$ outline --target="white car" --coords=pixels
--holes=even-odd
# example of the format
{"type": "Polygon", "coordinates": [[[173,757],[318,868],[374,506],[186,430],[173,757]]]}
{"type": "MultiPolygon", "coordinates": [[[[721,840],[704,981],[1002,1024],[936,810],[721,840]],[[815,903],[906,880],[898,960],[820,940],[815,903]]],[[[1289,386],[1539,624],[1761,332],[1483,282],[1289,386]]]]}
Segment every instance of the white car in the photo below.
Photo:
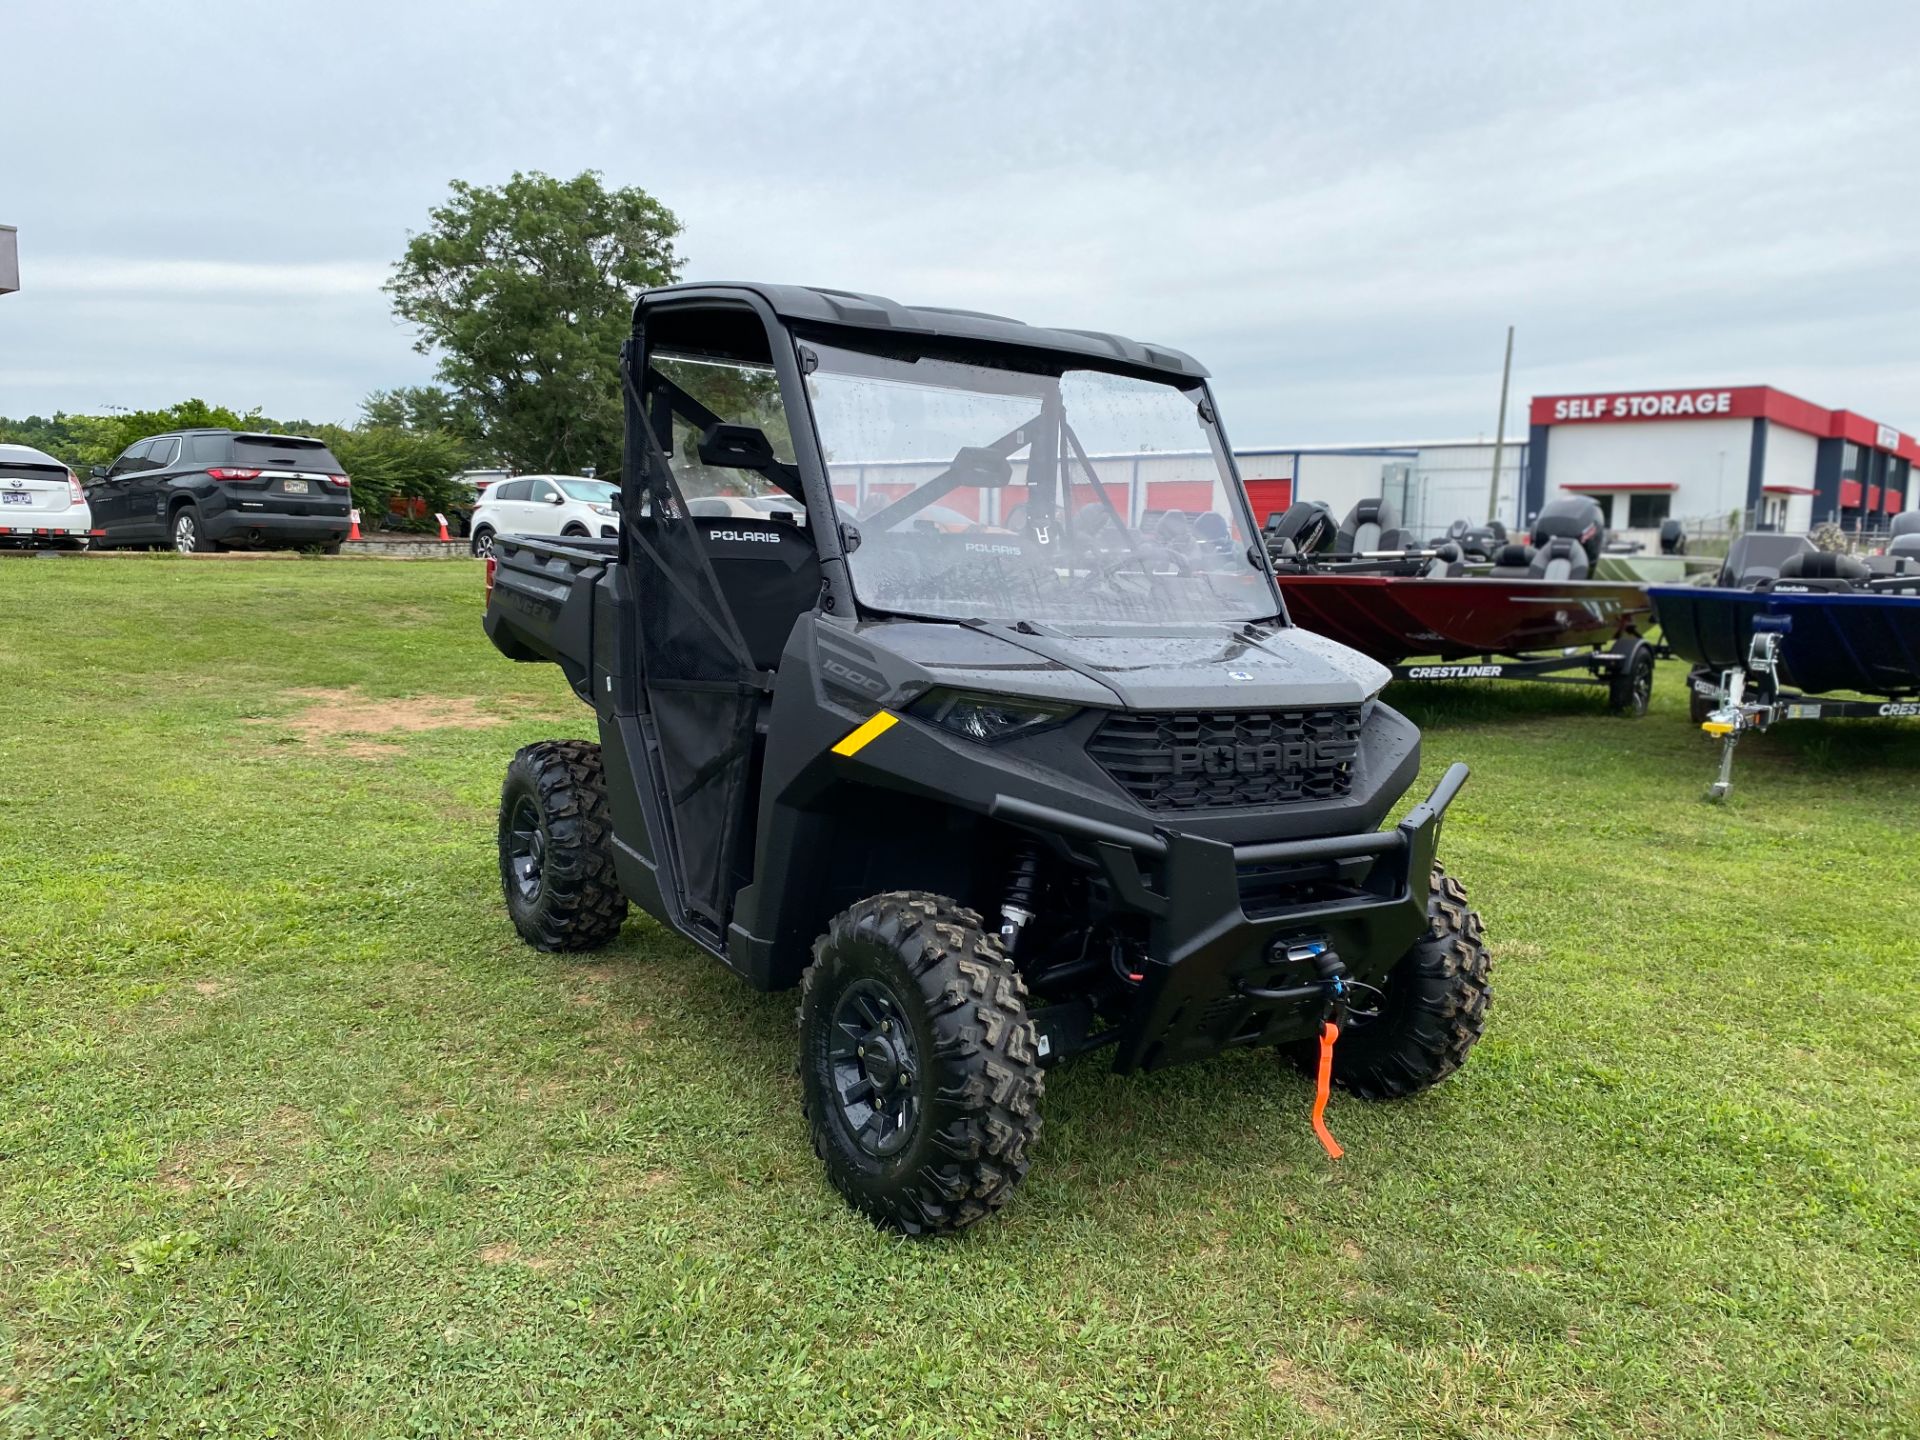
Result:
{"type": "Polygon", "coordinates": [[[91,508],[76,474],[52,456],[28,446],[0,443],[0,544],[86,549],[92,527],[91,508]]]}
{"type": "Polygon", "coordinates": [[[613,499],[619,487],[609,482],[576,476],[525,475],[490,483],[479,496],[471,520],[471,550],[477,556],[491,555],[496,535],[563,536],[611,538],[619,534],[613,499]]]}

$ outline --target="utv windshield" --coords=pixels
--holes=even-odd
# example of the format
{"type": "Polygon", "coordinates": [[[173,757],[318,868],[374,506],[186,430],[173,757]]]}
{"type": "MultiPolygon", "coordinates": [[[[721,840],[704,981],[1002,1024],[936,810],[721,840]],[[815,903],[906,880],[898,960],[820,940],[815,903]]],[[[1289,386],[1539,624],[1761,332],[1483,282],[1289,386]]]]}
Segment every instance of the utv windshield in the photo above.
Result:
{"type": "Polygon", "coordinates": [[[1037,360],[989,364],[923,355],[847,350],[809,341],[815,361],[807,382],[832,487],[849,541],[848,568],[861,603],[877,609],[944,618],[1075,624],[1181,624],[1262,619],[1280,612],[1270,580],[1254,558],[1236,483],[1196,387],[1037,360]]]}

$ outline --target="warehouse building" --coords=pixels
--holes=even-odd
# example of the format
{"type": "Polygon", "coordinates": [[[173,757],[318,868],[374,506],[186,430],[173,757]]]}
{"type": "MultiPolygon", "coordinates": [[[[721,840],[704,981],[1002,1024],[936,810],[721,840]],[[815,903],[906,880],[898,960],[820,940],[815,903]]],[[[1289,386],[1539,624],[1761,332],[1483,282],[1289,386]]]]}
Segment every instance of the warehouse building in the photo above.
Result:
{"type": "Polygon", "coordinates": [[[1920,446],[1913,436],[1848,410],[1827,410],[1769,385],[1678,390],[1612,392],[1537,397],[1531,407],[1525,509],[1529,517],[1551,500],[1570,494],[1591,496],[1606,512],[1611,530],[1650,540],[1670,516],[1702,529],[1761,528],[1804,533],[1820,522],[1836,521],[1849,529],[1879,530],[1893,514],[1920,506],[1912,481],[1920,446]]]}
{"type": "MultiPolygon", "coordinates": [[[[1362,499],[1381,497],[1393,505],[1402,526],[1423,539],[1442,534],[1454,520],[1484,521],[1487,517],[1495,447],[1491,439],[1478,439],[1237,448],[1234,455],[1257,521],[1262,522],[1297,499],[1324,502],[1338,519],[1362,499]]],[[[1501,489],[1496,513],[1510,524],[1518,524],[1527,471],[1527,441],[1514,437],[1501,445],[1501,489]]]]}

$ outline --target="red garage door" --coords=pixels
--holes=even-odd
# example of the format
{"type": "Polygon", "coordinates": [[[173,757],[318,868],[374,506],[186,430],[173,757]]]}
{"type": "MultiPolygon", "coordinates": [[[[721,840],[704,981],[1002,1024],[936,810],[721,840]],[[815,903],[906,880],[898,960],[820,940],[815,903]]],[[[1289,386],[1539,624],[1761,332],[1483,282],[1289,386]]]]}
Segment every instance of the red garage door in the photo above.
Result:
{"type": "Polygon", "coordinates": [[[1291,479],[1251,479],[1244,482],[1256,524],[1264,526],[1270,515],[1283,512],[1292,504],[1293,483],[1291,479]]]}

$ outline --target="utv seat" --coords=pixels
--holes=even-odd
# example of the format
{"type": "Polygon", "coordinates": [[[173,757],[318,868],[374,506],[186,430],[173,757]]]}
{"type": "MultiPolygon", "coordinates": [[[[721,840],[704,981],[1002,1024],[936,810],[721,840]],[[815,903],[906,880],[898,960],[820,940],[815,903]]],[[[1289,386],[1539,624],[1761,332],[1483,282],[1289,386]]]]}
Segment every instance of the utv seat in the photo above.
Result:
{"type": "Polygon", "coordinates": [[[786,521],[732,517],[695,517],[715,578],[738,623],[755,669],[768,672],[776,670],[795,621],[816,606],[821,588],[820,566],[810,530],[786,521]]]}
{"type": "Polygon", "coordinates": [[[1496,549],[1492,557],[1493,566],[1489,573],[1489,578],[1517,579],[1531,577],[1535,553],[1530,546],[1517,542],[1510,542],[1496,549]]]}
{"type": "Polygon", "coordinates": [[[1527,572],[1530,578],[1558,581],[1587,580],[1591,571],[1586,547],[1576,539],[1564,536],[1548,539],[1544,546],[1535,551],[1527,572]]]}

